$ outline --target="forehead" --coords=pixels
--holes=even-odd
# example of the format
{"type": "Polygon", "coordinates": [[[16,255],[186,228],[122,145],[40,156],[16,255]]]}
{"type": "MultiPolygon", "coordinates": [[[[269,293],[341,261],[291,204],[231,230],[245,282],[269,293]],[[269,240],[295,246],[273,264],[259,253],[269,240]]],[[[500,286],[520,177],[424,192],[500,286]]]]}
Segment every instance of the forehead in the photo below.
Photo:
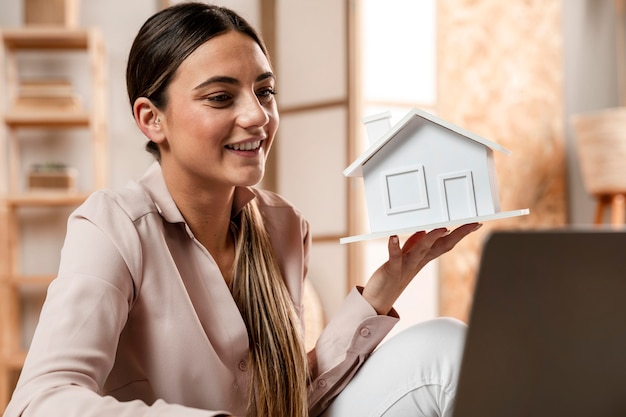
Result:
{"type": "Polygon", "coordinates": [[[198,73],[214,75],[225,71],[229,73],[234,72],[250,71],[262,73],[272,70],[268,59],[254,39],[247,35],[236,31],[230,31],[210,39],[200,46],[182,62],[177,72],[192,74],[198,73]]]}

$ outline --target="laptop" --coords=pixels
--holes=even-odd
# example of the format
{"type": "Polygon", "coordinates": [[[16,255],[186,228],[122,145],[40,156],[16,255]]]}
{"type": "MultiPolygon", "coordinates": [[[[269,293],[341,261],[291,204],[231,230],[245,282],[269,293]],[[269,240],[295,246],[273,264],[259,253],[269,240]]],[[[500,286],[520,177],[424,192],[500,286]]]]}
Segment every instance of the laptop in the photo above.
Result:
{"type": "Polygon", "coordinates": [[[626,231],[591,229],[584,230],[502,231],[493,233],[485,243],[478,275],[459,380],[454,417],[578,417],[601,417],[626,416],[626,231]]]}

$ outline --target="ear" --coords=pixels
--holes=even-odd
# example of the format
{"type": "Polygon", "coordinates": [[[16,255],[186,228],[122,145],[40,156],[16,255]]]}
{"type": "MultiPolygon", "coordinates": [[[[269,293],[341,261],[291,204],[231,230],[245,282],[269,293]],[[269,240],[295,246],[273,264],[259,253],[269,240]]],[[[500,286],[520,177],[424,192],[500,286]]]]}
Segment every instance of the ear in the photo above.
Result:
{"type": "Polygon", "coordinates": [[[146,97],[141,97],[134,101],[133,112],[135,120],[139,128],[147,138],[156,143],[161,143],[166,139],[162,124],[161,124],[164,118],[161,111],[146,97]]]}

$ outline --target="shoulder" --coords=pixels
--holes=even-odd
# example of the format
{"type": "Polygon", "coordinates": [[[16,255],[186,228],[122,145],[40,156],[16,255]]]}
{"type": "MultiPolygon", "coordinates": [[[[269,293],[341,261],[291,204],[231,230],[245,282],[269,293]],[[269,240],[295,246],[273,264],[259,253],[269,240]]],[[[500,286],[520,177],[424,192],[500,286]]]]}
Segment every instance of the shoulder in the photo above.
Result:
{"type": "Polygon", "coordinates": [[[309,224],[303,215],[295,206],[282,196],[274,192],[258,189],[253,189],[258,207],[266,222],[266,226],[270,232],[284,232],[289,230],[291,235],[295,230],[300,238],[306,237],[309,232],[309,224]]]}
{"type": "Polygon", "coordinates": [[[274,192],[266,190],[260,189],[252,188],[253,193],[254,193],[259,206],[260,207],[264,207],[280,209],[287,209],[292,210],[297,212],[297,209],[286,199],[282,196],[274,192]]]}
{"type": "Polygon", "coordinates": [[[266,190],[257,189],[253,189],[258,207],[264,215],[269,214],[273,214],[275,213],[284,216],[294,217],[305,221],[303,214],[290,202],[282,196],[274,192],[266,190]]]}
{"type": "Polygon", "coordinates": [[[148,194],[136,182],[130,182],[126,187],[119,189],[105,189],[94,192],[87,199],[74,213],[94,220],[99,219],[105,220],[113,217],[118,221],[122,220],[120,217],[127,218],[130,222],[134,222],[152,213],[158,213],[158,209],[148,194]]]}

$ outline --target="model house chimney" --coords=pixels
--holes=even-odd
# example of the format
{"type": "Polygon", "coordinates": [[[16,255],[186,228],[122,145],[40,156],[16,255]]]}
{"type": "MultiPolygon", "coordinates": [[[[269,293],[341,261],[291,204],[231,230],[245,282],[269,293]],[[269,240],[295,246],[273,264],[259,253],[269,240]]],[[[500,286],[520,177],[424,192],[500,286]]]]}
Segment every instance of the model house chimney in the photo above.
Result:
{"type": "Polygon", "coordinates": [[[377,114],[363,118],[362,121],[365,126],[370,146],[375,143],[381,138],[390,130],[391,126],[391,114],[388,110],[387,112],[377,114]]]}

